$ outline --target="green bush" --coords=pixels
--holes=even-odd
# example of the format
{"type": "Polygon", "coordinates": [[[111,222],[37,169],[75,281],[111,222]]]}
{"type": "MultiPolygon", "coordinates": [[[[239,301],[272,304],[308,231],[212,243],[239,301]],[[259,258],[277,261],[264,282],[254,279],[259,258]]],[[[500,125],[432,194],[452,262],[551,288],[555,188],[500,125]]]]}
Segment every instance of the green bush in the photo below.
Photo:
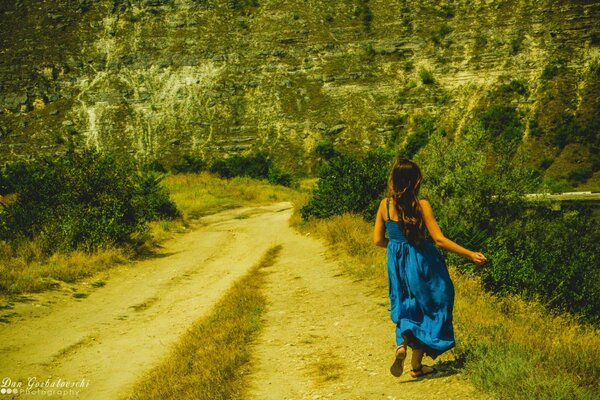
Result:
{"type": "Polygon", "coordinates": [[[174,169],[176,173],[196,173],[200,172],[206,168],[205,162],[200,158],[196,156],[190,155],[183,155],[182,160],[179,162],[173,165],[173,169],[174,169]]]}
{"type": "Polygon", "coordinates": [[[425,117],[418,122],[417,127],[413,133],[408,139],[406,145],[404,149],[404,156],[408,158],[413,158],[418,151],[424,146],[428,143],[429,138],[435,129],[434,120],[430,117],[425,117]]]}
{"type": "Polygon", "coordinates": [[[275,167],[270,169],[268,179],[269,183],[273,184],[278,185],[289,187],[292,185],[293,179],[291,173],[287,172],[275,167]]]}
{"type": "Polygon", "coordinates": [[[424,174],[423,198],[428,198],[433,206],[434,212],[445,235],[468,248],[484,252],[490,261],[487,266],[477,267],[449,253],[450,260],[462,269],[480,272],[489,289],[503,293],[514,293],[541,300],[550,306],[584,315],[593,323],[600,323],[600,310],[595,306],[600,300],[600,277],[596,266],[600,264],[600,254],[595,250],[600,237],[597,221],[591,210],[580,205],[563,204],[561,211],[553,211],[550,204],[526,202],[522,194],[536,191],[541,185],[539,173],[525,167],[527,160],[513,158],[507,153],[495,153],[482,128],[477,125],[471,125],[460,141],[453,141],[438,134],[433,135],[425,151],[419,153],[416,160],[422,167],[424,174]]]}
{"type": "Polygon", "coordinates": [[[337,154],[333,144],[329,141],[324,141],[317,144],[315,149],[315,153],[320,157],[325,160],[329,160],[337,154]]]}
{"type": "Polygon", "coordinates": [[[217,174],[225,178],[229,178],[237,176],[246,176],[257,179],[265,179],[269,177],[269,171],[272,166],[272,162],[265,153],[260,152],[256,154],[248,156],[242,156],[236,155],[229,158],[215,161],[210,168],[210,172],[217,174]]]}
{"type": "Polygon", "coordinates": [[[521,124],[519,115],[517,111],[514,107],[506,106],[493,106],[480,116],[480,120],[484,129],[489,133],[492,140],[503,146],[513,146],[521,141],[524,129],[523,125],[521,124]]]}
{"type": "Polygon", "coordinates": [[[146,221],[162,217],[173,217],[177,215],[177,210],[165,191],[159,184],[160,179],[154,174],[139,174],[132,163],[118,159],[111,155],[92,150],[75,151],[71,149],[64,157],[55,159],[43,159],[15,167],[7,174],[13,190],[18,194],[16,201],[0,213],[0,239],[12,242],[23,240],[39,239],[48,255],[57,251],[68,252],[78,248],[89,251],[108,245],[120,245],[128,242],[132,234],[144,230],[146,221]]]}
{"type": "Polygon", "coordinates": [[[321,166],[318,173],[319,181],[308,204],[301,209],[301,217],[306,220],[311,217],[324,218],[349,212],[361,213],[367,219],[371,220],[375,215],[381,197],[386,190],[390,164],[393,154],[383,150],[368,153],[363,159],[350,154],[340,153],[321,166]]]}
{"type": "Polygon", "coordinates": [[[433,84],[435,81],[433,75],[429,70],[421,70],[419,73],[419,75],[423,84],[428,84],[426,85],[433,84]]]}

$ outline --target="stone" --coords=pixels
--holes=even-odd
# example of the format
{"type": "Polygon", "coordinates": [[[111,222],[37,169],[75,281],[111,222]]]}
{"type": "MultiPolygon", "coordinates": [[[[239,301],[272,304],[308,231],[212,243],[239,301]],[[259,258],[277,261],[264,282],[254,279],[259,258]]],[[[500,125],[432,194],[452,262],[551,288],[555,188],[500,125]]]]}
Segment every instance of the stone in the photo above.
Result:
{"type": "Polygon", "coordinates": [[[330,128],[328,133],[332,135],[335,135],[346,129],[346,125],[344,124],[338,124],[331,128],[330,128]]]}
{"type": "Polygon", "coordinates": [[[74,122],[70,120],[64,120],[63,122],[62,120],[62,125],[65,126],[73,126],[74,124],[74,122]]]}

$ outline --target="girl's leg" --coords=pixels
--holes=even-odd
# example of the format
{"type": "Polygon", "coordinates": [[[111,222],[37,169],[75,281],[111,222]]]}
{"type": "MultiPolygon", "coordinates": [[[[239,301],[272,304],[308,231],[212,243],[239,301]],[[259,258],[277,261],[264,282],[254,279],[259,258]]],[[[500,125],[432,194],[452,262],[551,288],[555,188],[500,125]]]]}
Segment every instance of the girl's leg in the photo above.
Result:
{"type": "Polygon", "coordinates": [[[411,366],[413,370],[416,370],[420,368],[422,364],[422,360],[424,356],[424,350],[422,349],[413,349],[412,354],[411,362],[411,366]]]}
{"type": "Polygon", "coordinates": [[[429,374],[436,371],[433,367],[421,364],[425,353],[424,349],[413,349],[412,353],[411,364],[412,369],[411,372],[411,376],[415,378],[421,376],[429,374]]]}

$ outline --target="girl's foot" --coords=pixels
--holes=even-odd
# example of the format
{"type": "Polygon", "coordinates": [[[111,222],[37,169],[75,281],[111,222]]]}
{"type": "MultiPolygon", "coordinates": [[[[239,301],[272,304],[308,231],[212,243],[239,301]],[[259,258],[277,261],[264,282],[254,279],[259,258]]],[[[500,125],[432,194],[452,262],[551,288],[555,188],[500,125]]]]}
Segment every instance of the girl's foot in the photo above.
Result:
{"type": "Polygon", "coordinates": [[[433,367],[426,365],[422,364],[419,368],[415,369],[411,369],[410,374],[413,378],[418,378],[436,372],[436,371],[433,367]]]}
{"type": "Polygon", "coordinates": [[[390,368],[390,371],[393,376],[398,377],[402,375],[403,371],[403,364],[406,357],[406,345],[404,344],[397,347],[394,362],[390,368]]]}

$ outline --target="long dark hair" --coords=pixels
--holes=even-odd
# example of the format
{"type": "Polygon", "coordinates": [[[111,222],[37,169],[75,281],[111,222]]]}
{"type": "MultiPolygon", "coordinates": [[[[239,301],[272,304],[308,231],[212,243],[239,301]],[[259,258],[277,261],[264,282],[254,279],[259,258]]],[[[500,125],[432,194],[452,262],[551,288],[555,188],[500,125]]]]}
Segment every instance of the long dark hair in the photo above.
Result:
{"type": "Polygon", "coordinates": [[[425,239],[424,225],[421,208],[418,199],[418,194],[422,180],[422,174],[417,164],[410,160],[399,156],[394,159],[388,181],[388,186],[389,194],[398,213],[400,226],[407,239],[411,244],[418,245],[422,244],[425,239]]]}

